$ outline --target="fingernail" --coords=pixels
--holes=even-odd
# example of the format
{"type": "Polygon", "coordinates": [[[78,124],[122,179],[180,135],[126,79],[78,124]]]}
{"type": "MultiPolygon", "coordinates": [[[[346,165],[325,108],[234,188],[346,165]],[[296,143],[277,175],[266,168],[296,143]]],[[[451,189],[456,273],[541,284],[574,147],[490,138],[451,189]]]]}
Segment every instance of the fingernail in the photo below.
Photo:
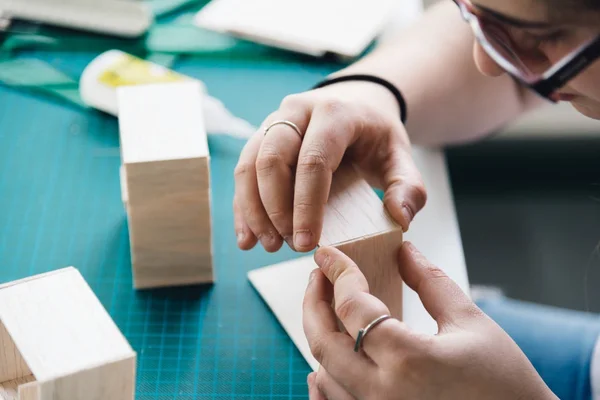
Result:
{"type": "Polygon", "coordinates": [[[300,248],[306,248],[311,246],[312,242],[312,234],[310,231],[306,230],[307,231],[298,231],[295,233],[294,242],[295,247],[300,248]]]}
{"type": "Polygon", "coordinates": [[[423,254],[410,242],[405,242],[404,244],[416,263],[419,264],[425,265],[427,262],[427,260],[423,254]]]}
{"type": "Polygon", "coordinates": [[[412,213],[408,207],[407,206],[403,206],[402,209],[402,213],[404,217],[407,224],[410,224],[413,218],[412,213]]]}
{"type": "Polygon", "coordinates": [[[315,280],[317,274],[317,270],[313,270],[310,275],[309,278],[309,284],[314,281],[314,278],[315,280]]]}
{"type": "Polygon", "coordinates": [[[267,247],[271,244],[273,243],[274,237],[273,233],[269,231],[264,233],[259,236],[259,239],[263,247],[267,247]]]}
{"type": "Polygon", "coordinates": [[[237,233],[237,239],[238,243],[240,243],[244,240],[245,236],[244,232],[242,231],[238,232],[237,233]]]}
{"type": "Polygon", "coordinates": [[[314,259],[318,266],[321,267],[322,267],[324,262],[326,258],[326,255],[323,250],[320,249],[315,252],[314,259]]]}

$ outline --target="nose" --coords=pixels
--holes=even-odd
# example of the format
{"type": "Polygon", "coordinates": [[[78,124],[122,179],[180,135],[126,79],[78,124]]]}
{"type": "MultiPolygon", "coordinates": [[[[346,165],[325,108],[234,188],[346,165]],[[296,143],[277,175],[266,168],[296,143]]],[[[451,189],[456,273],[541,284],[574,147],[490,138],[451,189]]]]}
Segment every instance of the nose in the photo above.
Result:
{"type": "Polygon", "coordinates": [[[478,69],[483,75],[495,77],[498,76],[503,75],[505,71],[494,61],[490,58],[482,47],[479,43],[475,43],[473,51],[473,56],[478,69]]]}

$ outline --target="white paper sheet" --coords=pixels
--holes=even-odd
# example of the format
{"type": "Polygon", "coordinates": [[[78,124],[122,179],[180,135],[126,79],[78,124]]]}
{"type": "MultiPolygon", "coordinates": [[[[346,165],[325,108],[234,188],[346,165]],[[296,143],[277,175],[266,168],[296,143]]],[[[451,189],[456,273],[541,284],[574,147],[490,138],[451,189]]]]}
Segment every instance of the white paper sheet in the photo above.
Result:
{"type": "Polygon", "coordinates": [[[414,15],[414,4],[420,4],[420,0],[238,0],[213,0],[198,13],[195,20],[196,24],[205,28],[223,32],[228,32],[270,45],[316,56],[321,55],[328,51],[346,57],[357,57],[377,37],[397,13],[398,5],[407,5],[405,14],[414,15]]]}

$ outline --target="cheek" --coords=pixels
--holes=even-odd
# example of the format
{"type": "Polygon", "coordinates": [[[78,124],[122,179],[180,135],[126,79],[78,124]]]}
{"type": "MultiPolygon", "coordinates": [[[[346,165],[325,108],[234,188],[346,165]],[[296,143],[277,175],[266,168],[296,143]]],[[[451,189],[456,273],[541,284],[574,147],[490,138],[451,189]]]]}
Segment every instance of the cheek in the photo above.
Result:
{"type": "Polygon", "coordinates": [[[487,54],[483,48],[477,43],[474,43],[473,55],[475,63],[478,69],[483,75],[490,76],[499,76],[503,74],[504,70],[497,65],[487,54]]]}
{"type": "Polygon", "coordinates": [[[597,61],[589,67],[583,72],[571,81],[567,86],[579,94],[591,100],[600,101],[600,61],[597,61]]]}
{"type": "Polygon", "coordinates": [[[575,109],[585,116],[598,120],[600,120],[600,61],[594,64],[570,82],[562,91],[569,92],[574,92],[580,96],[571,103],[575,109]]]}

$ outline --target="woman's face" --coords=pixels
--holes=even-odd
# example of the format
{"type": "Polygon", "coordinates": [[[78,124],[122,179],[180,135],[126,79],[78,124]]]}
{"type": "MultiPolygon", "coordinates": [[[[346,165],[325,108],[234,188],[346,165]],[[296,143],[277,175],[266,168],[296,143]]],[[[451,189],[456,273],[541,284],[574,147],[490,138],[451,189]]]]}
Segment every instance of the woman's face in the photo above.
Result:
{"type": "MultiPolygon", "coordinates": [[[[528,58],[528,64],[544,71],[582,44],[600,33],[600,7],[595,10],[590,10],[581,5],[584,0],[472,0],[472,4],[482,9],[508,18],[503,26],[513,41],[519,48],[519,53],[528,58]]],[[[600,119],[600,58],[559,90],[562,101],[568,101],[581,113],[591,118],[600,119]]],[[[485,52],[478,43],[474,49],[474,57],[480,71],[487,75],[496,76],[505,73],[485,52]]]]}

